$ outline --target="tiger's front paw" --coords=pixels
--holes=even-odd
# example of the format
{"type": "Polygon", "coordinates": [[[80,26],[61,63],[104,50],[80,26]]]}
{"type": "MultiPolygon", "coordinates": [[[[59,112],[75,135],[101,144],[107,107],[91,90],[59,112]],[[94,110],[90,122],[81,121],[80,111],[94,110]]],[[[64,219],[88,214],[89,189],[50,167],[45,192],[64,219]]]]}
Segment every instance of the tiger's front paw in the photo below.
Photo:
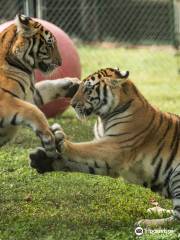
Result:
{"type": "Polygon", "coordinates": [[[48,156],[45,149],[41,147],[39,147],[32,151],[29,156],[30,160],[30,166],[35,169],[36,169],[38,173],[42,174],[46,172],[59,171],[67,171],[68,169],[66,165],[66,162],[61,155],[62,154],[58,154],[58,159],[53,158],[48,156]]]}
{"type": "Polygon", "coordinates": [[[75,94],[79,88],[79,86],[81,82],[78,78],[70,78],[68,77],[64,79],[65,83],[65,86],[63,88],[65,92],[65,97],[70,98],[72,98],[75,94]]]}
{"type": "Polygon", "coordinates": [[[53,171],[53,167],[52,167],[54,160],[54,158],[52,158],[48,157],[46,152],[44,148],[40,147],[36,148],[35,150],[31,152],[29,156],[30,160],[30,165],[31,167],[36,169],[38,173],[39,173],[43,174],[41,173],[49,172],[53,171]]]}
{"type": "Polygon", "coordinates": [[[78,78],[73,78],[67,77],[65,78],[57,79],[53,81],[56,93],[56,98],[61,97],[72,98],[74,96],[78,89],[81,82],[78,78]]]}
{"type": "Polygon", "coordinates": [[[56,150],[57,148],[58,153],[62,153],[64,142],[66,136],[62,128],[59,124],[55,123],[51,126],[51,131],[52,131],[55,137],[56,146],[56,150]]]}

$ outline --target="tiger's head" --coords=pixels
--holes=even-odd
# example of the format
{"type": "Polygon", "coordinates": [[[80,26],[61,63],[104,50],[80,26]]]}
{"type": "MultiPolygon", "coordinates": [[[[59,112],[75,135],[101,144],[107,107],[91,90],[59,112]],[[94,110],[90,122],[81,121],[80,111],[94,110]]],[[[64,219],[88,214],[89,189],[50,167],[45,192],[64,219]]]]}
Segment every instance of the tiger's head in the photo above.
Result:
{"type": "Polygon", "coordinates": [[[124,88],[128,81],[129,72],[127,71],[124,73],[117,69],[110,68],[106,68],[98,71],[84,79],[81,83],[78,90],[72,99],[71,102],[72,107],[74,108],[79,118],[82,119],[92,114],[95,114],[101,116],[105,115],[110,112],[117,107],[120,102],[122,103],[127,101],[128,96],[127,95],[124,88]]]}
{"type": "MultiPolygon", "coordinates": [[[[61,65],[61,57],[59,52],[57,46],[56,40],[52,33],[43,26],[38,22],[29,17],[18,14],[15,19],[15,25],[12,25],[7,29],[6,33],[8,33],[8,29],[12,32],[14,31],[14,35],[9,45],[9,49],[7,55],[7,61],[15,65],[17,62],[17,66],[23,67],[31,71],[36,68],[40,70],[44,73],[49,73],[53,71],[56,67],[61,65]]],[[[6,40],[8,34],[6,34],[3,39],[6,40]]]]}

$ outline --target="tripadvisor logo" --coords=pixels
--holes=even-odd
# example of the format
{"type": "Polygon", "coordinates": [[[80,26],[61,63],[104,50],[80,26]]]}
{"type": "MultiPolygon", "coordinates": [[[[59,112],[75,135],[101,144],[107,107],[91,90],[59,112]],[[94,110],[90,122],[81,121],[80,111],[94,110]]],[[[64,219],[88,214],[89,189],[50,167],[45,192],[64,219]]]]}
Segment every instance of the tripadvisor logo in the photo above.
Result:
{"type": "MultiPolygon", "coordinates": [[[[135,228],[135,232],[136,236],[142,236],[144,234],[156,234],[167,235],[171,235],[176,233],[175,230],[165,229],[151,229],[147,228],[143,229],[143,228],[139,226],[135,228]]],[[[180,237],[180,234],[178,234],[178,237],[180,237]]]]}
{"type": "Polygon", "coordinates": [[[144,232],[143,229],[144,228],[138,227],[135,229],[135,234],[138,236],[142,236],[144,232]]]}

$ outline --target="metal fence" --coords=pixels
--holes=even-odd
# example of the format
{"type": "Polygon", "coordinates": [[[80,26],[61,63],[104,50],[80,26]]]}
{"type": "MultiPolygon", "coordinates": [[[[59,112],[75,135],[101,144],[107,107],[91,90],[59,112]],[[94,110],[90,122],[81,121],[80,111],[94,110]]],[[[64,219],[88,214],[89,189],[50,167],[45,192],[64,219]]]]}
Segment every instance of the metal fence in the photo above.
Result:
{"type": "Polygon", "coordinates": [[[169,1],[165,0],[161,1],[157,0],[117,0],[73,0],[59,1],[45,0],[44,4],[43,16],[48,20],[62,27],[67,33],[84,41],[102,41],[121,42],[125,44],[131,43],[134,44],[151,44],[155,42],[161,44],[173,44],[174,38],[174,24],[173,1],[169,1]]]}
{"type": "MultiPolygon", "coordinates": [[[[170,67],[168,74],[173,76],[178,70],[178,51],[180,40],[180,0],[23,0],[0,0],[0,10],[1,22],[14,18],[17,12],[25,13],[31,16],[43,18],[61,27],[64,31],[68,33],[78,47],[81,58],[82,66],[86,68],[86,63],[93,62],[93,58],[99,58],[99,67],[119,65],[125,65],[126,68],[132,67],[135,73],[150,71],[158,73],[160,68],[165,70],[170,67]],[[133,65],[128,63],[128,59],[132,58],[134,49],[139,56],[139,61],[133,65]],[[124,53],[122,49],[127,49],[126,54],[126,59],[119,59],[124,53]],[[174,61],[175,67],[172,69],[168,63],[174,61]],[[142,59],[146,62],[149,61],[149,65],[143,64],[142,59]],[[158,54],[160,61],[156,62],[158,54]],[[100,61],[104,58],[108,61],[100,61]],[[150,68],[144,69],[145,65],[150,68]],[[89,46],[89,52],[87,49],[89,46]]],[[[94,70],[92,64],[92,71],[94,70]]]]}

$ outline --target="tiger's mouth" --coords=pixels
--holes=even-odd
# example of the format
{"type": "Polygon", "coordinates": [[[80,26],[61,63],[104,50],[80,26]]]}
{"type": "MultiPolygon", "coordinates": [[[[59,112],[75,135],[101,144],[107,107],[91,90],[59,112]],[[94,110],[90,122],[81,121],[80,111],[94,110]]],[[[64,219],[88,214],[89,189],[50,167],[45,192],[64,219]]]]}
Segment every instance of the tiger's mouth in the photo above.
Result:
{"type": "Polygon", "coordinates": [[[93,108],[92,107],[90,108],[83,108],[75,107],[74,109],[78,118],[78,119],[83,120],[84,120],[88,117],[93,113],[93,108]]]}
{"type": "Polygon", "coordinates": [[[45,62],[41,62],[37,65],[39,65],[40,72],[41,71],[46,74],[52,73],[58,66],[57,64],[52,64],[54,63],[49,64],[43,63],[45,62]]]}

